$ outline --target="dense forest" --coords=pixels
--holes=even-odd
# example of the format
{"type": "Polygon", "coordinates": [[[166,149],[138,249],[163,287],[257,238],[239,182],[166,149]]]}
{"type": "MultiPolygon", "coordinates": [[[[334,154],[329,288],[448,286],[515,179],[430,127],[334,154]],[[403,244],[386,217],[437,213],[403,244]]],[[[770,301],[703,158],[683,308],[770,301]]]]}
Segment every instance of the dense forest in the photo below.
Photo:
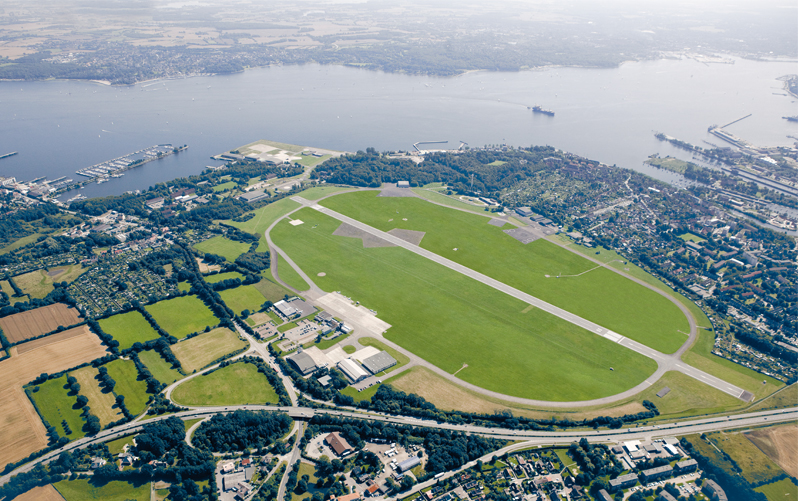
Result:
{"type": "Polygon", "coordinates": [[[418,164],[408,159],[382,155],[372,148],[353,154],[330,159],[312,172],[312,178],[324,180],[329,183],[342,184],[366,187],[379,187],[383,183],[395,183],[402,180],[409,181],[411,186],[421,186],[431,183],[444,183],[457,193],[474,193],[491,195],[511,186],[539,171],[547,168],[545,158],[556,157],[560,160],[561,156],[554,148],[537,146],[517,149],[506,148],[499,151],[467,150],[460,154],[436,153],[426,155],[424,161],[418,164]]]}

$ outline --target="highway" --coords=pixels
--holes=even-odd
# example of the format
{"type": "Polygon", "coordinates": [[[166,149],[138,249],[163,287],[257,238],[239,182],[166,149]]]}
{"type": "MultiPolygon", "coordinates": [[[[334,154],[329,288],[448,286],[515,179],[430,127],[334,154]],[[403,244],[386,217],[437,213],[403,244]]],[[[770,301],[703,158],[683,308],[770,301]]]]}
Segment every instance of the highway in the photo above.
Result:
{"type": "MultiPolygon", "coordinates": [[[[402,239],[315,203],[299,197],[292,197],[292,199],[328,216],[355,227],[360,230],[382,239],[471,278],[595,334],[625,347],[654,360],[658,365],[658,371],[646,381],[633,389],[637,393],[657,380],[667,371],[676,370],[732,396],[749,402],[753,398],[750,393],[721,379],[681,362],[679,356],[667,355],[569,312],[476,271],[402,239]]],[[[609,403],[600,398],[591,402],[595,404],[609,403]]],[[[530,404],[541,405],[546,403],[531,400],[530,404]]],[[[609,402],[619,399],[614,396],[609,402]]],[[[481,391],[477,387],[469,389],[481,391]]],[[[480,393],[486,393],[485,389],[480,393]]]]}

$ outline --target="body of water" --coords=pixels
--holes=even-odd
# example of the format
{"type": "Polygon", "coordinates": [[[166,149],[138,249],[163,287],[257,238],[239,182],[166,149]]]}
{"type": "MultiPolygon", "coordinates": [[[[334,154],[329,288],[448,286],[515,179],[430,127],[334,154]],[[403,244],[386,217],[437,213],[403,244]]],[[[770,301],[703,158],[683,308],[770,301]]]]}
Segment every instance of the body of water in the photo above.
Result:
{"type": "Polygon", "coordinates": [[[120,88],[76,81],[0,82],[0,154],[17,150],[19,155],[0,160],[0,175],[27,181],[40,176],[81,178],[74,171],[157,143],[188,144],[189,150],[126,172],[124,177],[81,190],[87,197],[116,194],[202,171],[205,166],[217,164],[208,157],[259,139],[350,151],[374,147],[380,151],[411,150],[414,142],[446,140],[450,143],[436,147],[456,148],[461,140],[472,146],[507,143],[514,146],[549,145],[612,165],[636,169],[668,182],[676,179],[675,175],[642,164],[654,152],[692,160],[689,154],[653,138],[655,130],[698,145],[726,145],[706,132],[710,125],[727,123],[747,115],[753,115],[725,129],[757,145],[792,145],[798,125],[781,118],[797,114],[797,101],[784,92],[780,76],[797,73],[797,62],[759,62],[737,59],[734,64],[706,64],[687,59],[631,62],[614,69],[560,68],[513,73],[475,72],[448,78],[389,74],[345,67],[312,65],[259,68],[241,74],[149,82],[120,88]],[[537,104],[555,111],[555,117],[532,113],[527,107],[537,104]]]}

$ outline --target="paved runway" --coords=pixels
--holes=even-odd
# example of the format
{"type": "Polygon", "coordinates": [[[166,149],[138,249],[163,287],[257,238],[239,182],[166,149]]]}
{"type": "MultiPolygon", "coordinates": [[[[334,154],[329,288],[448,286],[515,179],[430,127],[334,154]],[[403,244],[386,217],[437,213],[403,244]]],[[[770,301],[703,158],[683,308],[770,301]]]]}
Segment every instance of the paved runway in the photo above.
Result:
{"type": "Polygon", "coordinates": [[[299,197],[292,197],[292,199],[328,216],[348,224],[444,266],[452,270],[474,279],[555,316],[614,342],[654,360],[659,364],[659,374],[671,370],[676,370],[737,398],[749,401],[753,397],[750,393],[727,382],[681,362],[680,358],[664,354],[551,304],[446,258],[337,212],[299,197]]]}

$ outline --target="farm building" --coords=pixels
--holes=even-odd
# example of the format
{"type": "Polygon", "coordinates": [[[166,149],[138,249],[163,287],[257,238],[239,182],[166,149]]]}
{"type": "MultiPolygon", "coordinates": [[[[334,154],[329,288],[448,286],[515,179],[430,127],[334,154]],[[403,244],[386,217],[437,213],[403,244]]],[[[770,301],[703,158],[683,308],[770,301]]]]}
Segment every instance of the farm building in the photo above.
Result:
{"type": "Polygon", "coordinates": [[[420,457],[413,456],[397,464],[397,470],[399,473],[403,473],[414,468],[415,467],[421,464],[420,457]]]}
{"type": "Polygon", "coordinates": [[[363,360],[362,363],[367,370],[374,374],[381,372],[397,364],[397,361],[385,351],[382,351],[363,360]]]}
{"type": "Polygon", "coordinates": [[[311,356],[304,352],[300,352],[285,358],[296,367],[299,372],[305,376],[310,374],[316,370],[317,365],[311,356]]]}
{"type": "Polygon", "coordinates": [[[341,456],[346,454],[352,450],[352,448],[348,442],[337,432],[333,432],[326,436],[324,440],[337,455],[341,456]]]}
{"type": "Polygon", "coordinates": [[[369,375],[360,365],[350,359],[346,359],[339,362],[338,365],[339,369],[344,373],[346,377],[354,383],[358,382],[369,376],[369,375]]]}

